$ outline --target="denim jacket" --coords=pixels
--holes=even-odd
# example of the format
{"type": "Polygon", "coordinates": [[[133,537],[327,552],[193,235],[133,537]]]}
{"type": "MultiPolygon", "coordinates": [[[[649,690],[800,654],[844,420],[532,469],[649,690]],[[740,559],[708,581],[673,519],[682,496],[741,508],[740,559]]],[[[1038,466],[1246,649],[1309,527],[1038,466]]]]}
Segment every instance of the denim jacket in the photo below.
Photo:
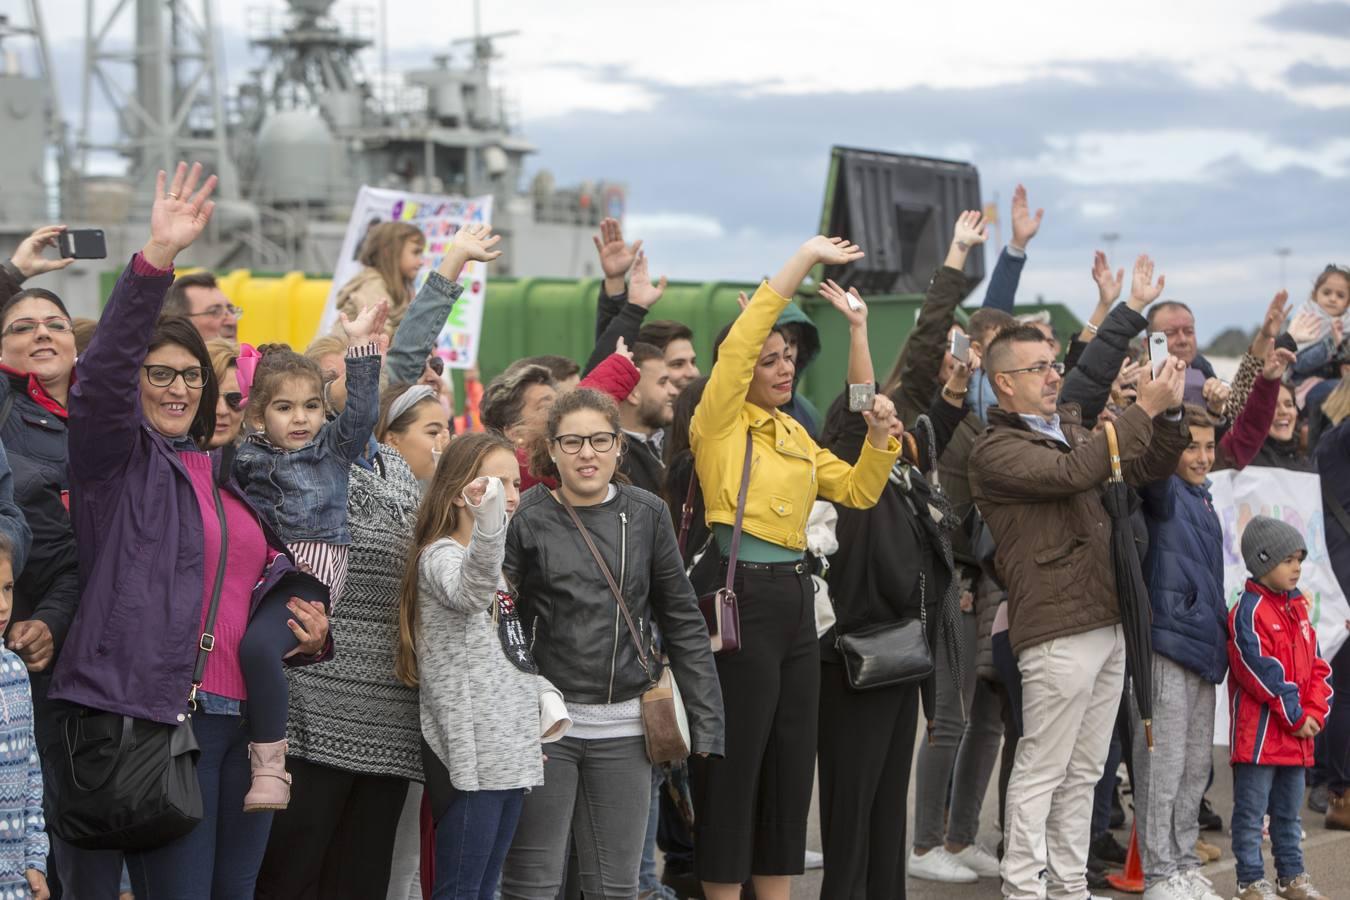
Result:
{"type": "Polygon", "coordinates": [[[360,457],[377,422],[379,411],[378,389],[380,357],[371,345],[349,349],[347,357],[348,400],[344,412],[323,425],[312,442],[292,452],[276,447],[258,432],[242,441],[235,458],[233,473],[256,509],[288,544],[302,540],[346,545],[351,541],[346,512],[349,467],[360,457]]]}

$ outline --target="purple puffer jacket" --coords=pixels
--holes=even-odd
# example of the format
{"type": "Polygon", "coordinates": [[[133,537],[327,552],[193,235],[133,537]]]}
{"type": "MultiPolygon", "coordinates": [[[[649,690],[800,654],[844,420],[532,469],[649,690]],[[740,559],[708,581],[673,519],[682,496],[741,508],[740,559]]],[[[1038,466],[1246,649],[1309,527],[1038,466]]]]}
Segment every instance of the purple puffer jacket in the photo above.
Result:
{"type": "MultiPolygon", "coordinates": [[[[72,514],[80,566],[81,602],[52,676],[50,697],[168,724],[183,721],[200,634],[204,575],[202,516],[189,477],[170,441],[144,422],[140,401],[140,373],[172,274],[150,275],[151,267],[137,256],[123,272],[108,301],[92,343],[78,361],[76,386],[70,392],[69,457],[72,514]]],[[[280,540],[260,520],[269,545],[280,553],[253,591],[251,613],[271,591],[327,603],[328,590],[316,579],[297,570],[280,540]]],[[[288,660],[299,665],[331,657],[332,641],[320,656],[288,660]]],[[[247,505],[239,486],[230,481],[225,487],[247,505]]]]}

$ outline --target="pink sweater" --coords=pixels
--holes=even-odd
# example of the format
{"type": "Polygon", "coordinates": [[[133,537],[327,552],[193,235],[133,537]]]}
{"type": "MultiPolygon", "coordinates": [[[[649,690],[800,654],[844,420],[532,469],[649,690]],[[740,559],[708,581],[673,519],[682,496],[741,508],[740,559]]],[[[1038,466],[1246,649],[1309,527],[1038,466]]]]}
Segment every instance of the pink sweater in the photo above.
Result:
{"type": "MultiPolygon", "coordinates": [[[[264,533],[250,509],[229,491],[220,491],[229,533],[228,561],[214,632],[216,638],[213,650],[209,655],[202,687],[203,691],[238,700],[246,700],[247,696],[237,650],[248,623],[253,591],[275,552],[268,547],[264,533]]],[[[203,588],[201,621],[204,628],[220,554],[220,529],[212,490],[213,472],[210,454],[198,452],[183,452],[178,455],[189,473],[202,517],[204,532],[203,588]]]]}

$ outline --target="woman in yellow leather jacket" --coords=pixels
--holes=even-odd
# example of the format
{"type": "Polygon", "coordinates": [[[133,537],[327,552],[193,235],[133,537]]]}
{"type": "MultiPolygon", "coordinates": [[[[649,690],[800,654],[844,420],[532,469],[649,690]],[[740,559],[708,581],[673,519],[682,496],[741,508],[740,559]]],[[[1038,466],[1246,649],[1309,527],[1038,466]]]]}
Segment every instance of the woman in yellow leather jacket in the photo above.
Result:
{"type": "Polygon", "coordinates": [[[792,352],[774,323],[815,264],[842,265],[861,257],[862,250],[842,239],[819,236],[804,243],[776,276],[762,284],[725,338],[691,425],[691,444],[709,523],[725,562],[730,546],[748,435],[752,445],[751,471],[735,583],[740,613],[741,649],[716,657],[726,712],[726,753],[723,759],[692,759],[698,873],[708,900],[739,899],[741,884],[752,877],[758,900],[789,900],[791,876],[803,872],[807,821],[815,761],[819,664],[812,583],[803,560],[807,517],[817,497],[861,509],[877,503],[900,447],[890,433],[896,410],[889,399],[879,394],[866,418],[869,434],[855,466],[818,447],[799,423],[777,409],[791,398],[794,369],[792,352]]]}

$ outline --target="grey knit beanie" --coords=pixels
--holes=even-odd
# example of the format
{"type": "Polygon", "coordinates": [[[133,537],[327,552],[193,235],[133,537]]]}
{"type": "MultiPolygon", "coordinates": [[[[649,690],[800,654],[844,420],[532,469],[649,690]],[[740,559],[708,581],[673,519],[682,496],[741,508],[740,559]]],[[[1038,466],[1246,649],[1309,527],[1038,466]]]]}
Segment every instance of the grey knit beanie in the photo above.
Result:
{"type": "Polygon", "coordinates": [[[1299,551],[1306,553],[1306,545],[1300,531],[1279,520],[1264,516],[1256,516],[1249,521],[1242,535],[1241,548],[1244,561],[1252,577],[1258,579],[1268,573],[1289,556],[1299,551]]]}

